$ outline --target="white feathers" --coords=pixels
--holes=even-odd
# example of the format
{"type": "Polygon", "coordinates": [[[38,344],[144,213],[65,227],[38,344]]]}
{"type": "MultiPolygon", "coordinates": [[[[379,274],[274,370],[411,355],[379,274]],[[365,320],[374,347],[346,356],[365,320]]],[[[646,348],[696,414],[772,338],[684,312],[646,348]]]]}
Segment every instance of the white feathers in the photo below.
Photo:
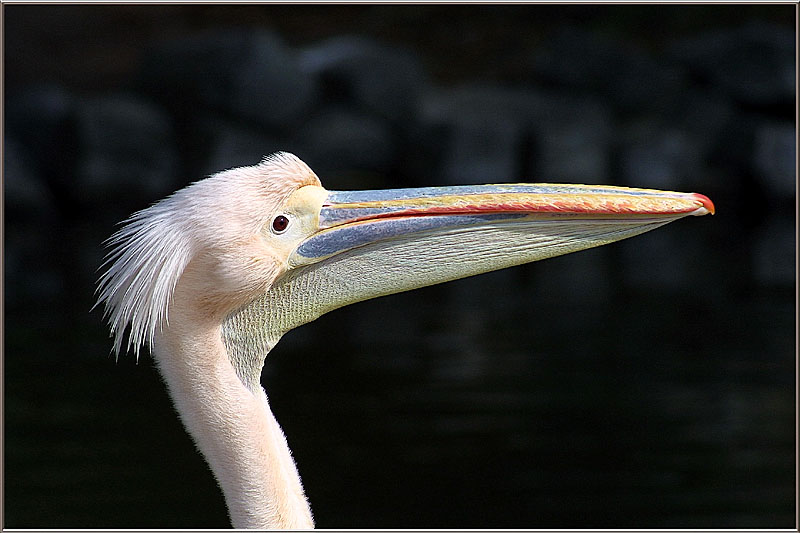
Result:
{"type": "Polygon", "coordinates": [[[138,360],[139,350],[145,343],[152,348],[156,328],[165,321],[168,315],[169,302],[178,280],[194,253],[193,243],[188,239],[175,215],[180,212],[181,197],[190,189],[184,189],[148,208],[136,213],[126,221],[124,226],[109,239],[107,244],[113,247],[103,264],[109,268],[99,280],[98,290],[99,294],[98,303],[105,303],[105,313],[114,341],[114,350],[117,355],[121,352],[125,328],[130,327],[127,349],[133,348],[138,360]]]}
{"type": "Polygon", "coordinates": [[[104,316],[108,321],[114,341],[114,350],[117,355],[122,351],[125,330],[129,328],[126,350],[133,349],[137,357],[146,343],[152,350],[155,334],[168,323],[169,306],[177,284],[190,261],[204,248],[226,250],[245,234],[256,234],[274,207],[299,186],[319,183],[317,177],[302,161],[292,154],[280,152],[265,158],[257,165],[228,170],[199,181],[131,216],[106,244],[112,248],[101,268],[108,268],[98,281],[98,304],[105,304],[104,316]]]}

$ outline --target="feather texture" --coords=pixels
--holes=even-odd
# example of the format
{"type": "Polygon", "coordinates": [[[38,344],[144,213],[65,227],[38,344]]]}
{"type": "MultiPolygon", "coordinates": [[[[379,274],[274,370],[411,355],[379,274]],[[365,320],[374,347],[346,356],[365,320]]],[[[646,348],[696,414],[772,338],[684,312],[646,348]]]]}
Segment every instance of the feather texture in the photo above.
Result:
{"type": "Polygon", "coordinates": [[[280,152],[264,158],[258,165],[224,171],[194,183],[147,208],[132,215],[106,243],[111,249],[102,266],[105,270],[98,282],[98,304],[105,304],[104,316],[110,326],[114,352],[118,355],[122,352],[126,330],[128,331],[126,351],[133,350],[138,359],[141,348],[148,346],[151,350],[156,332],[168,324],[170,303],[177,283],[190,261],[205,248],[222,249],[241,240],[243,235],[256,235],[269,218],[268,206],[276,206],[293,191],[304,185],[319,185],[319,180],[310,168],[293,154],[280,152]]]}

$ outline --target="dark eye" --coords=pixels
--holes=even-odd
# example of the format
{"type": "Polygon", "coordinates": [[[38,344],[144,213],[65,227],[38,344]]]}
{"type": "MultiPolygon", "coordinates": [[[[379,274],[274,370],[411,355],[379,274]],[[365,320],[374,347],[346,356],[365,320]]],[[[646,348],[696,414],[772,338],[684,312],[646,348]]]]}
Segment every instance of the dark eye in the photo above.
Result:
{"type": "Polygon", "coordinates": [[[272,228],[274,232],[279,234],[284,232],[287,228],[289,224],[289,220],[286,216],[282,215],[277,215],[274,219],[272,223],[272,228]]]}

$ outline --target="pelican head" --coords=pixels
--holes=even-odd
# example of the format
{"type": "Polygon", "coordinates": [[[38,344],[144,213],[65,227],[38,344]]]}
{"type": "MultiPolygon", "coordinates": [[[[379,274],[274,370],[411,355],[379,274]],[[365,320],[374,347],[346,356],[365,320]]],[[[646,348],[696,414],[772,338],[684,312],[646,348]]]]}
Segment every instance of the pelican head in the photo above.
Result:
{"type": "MultiPolygon", "coordinates": [[[[297,512],[306,519],[282,522],[278,518],[292,515],[292,504],[279,513],[267,504],[256,510],[236,495],[264,492],[266,501],[304,502],[299,484],[284,480],[291,497],[269,496],[277,480],[262,484],[256,475],[232,464],[252,451],[245,444],[252,428],[237,426],[229,415],[251,400],[238,389],[242,385],[255,396],[261,395],[260,375],[265,358],[284,333],[339,307],[369,299],[598,246],[646,232],[683,217],[714,213],[712,201],[700,194],[604,186],[549,184],[510,184],[355,191],[327,191],[312,170],[291,153],[277,153],[254,166],[227,170],[195,183],[131,217],[111,239],[108,267],[99,284],[99,302],[104,302],[117,353],[122,350],[124,333],[129,328],[128,347],[137,352],[145,344],[153,348],[185,423],[209,461],[226,494],[234,524],[243,527],[279,525],[299,527],[310,524],[310,511],[297,512]],[[210,397],[227,406],[215,415],[210,397]],[[219,443],[230,435],[243,435],[233,443],[219,443]],[[224,366],[232,367],[231,378],[219,373],[224,366]],[[235,445],[241,447],[227,455],[224,448],[235,445]],[[177,369],[172,362],[192,360],[177,369]],[[215,379],[215,385],[205,387],[203,381],[215,379]],[[276,521],[257,519],[269,515],[276,521]]],[[[272,464],[255,451],[251,462],[273,469],[272,464]]],[[[265,396],[254,412],[267,405],[265,396]]],[[[270,439],[268,432],[256,437],[270,439]]]]}
{"type": "Polygon", "coordinates": [[[685,216],[714,213],[713,203],[702,194],[618,187],[556,184],[509,184],[354,191],[327,191],[307,165],[290,153],[276,153],[254,166],[227,170],[193,184],[132,217],[109,241],[117,247],[108,255],[109,268],[100,281],[100,301],[106,302],[117,353],[121,350],[124,330],[130,325],[128,346],[137,352],[142,345],[153,345],[155,333],[169,325],[169,309],[176,292],[189,293],[198,312],[222,323],[222,337],[240,377],[250,387],[257,385],[264,357],[285,332],[347,304],[603,245],[649,231],[685,216]]]}

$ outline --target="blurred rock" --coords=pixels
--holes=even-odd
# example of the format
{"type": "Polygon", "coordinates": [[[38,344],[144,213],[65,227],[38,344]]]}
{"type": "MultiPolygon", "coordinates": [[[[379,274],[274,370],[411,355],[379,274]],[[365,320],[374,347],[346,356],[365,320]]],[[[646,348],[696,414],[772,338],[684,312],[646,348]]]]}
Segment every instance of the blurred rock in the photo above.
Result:
{"type": "Polygon", "coordinates": [[[609,155],[613,122],[610,112],[600,104],[587,98],[570,98],[517,89],[467,86],[448,91],[433,92],[426,96],[421,116],[422,123],[443,127],[447,139],[441,172],[446,183],[473,183],[535,181],[563,181],[589,183],[602,183],[608,179],[609,155]]]}
{"type": "Polygon", "coordinates": [[[550,96],[539,113],[530,119],[529,126],[534,135],[534,148],[530,165],[534,171],[534,177],[525,176],[527,180],[593,184],[608,184],[612,179],[609,175],[612,143],[615,135],[615,128],[613,116],[607,107],[593,99],[550,96]]]}
{"type": "Polygon", "coordinates": [[[52,313],[56,319],[61,319],[57,305],[59,298],[65,293],[68,284],[60,264],[61,258],[51,245],[54,232],[58,230],[49,224],[26,226],[23,232],[19,226],[7,228],[4,241],[3,262],[5,280],[3,294],[4,303],[6,312],[22,309],[29,311],[33,308],[39,313],[48,316],[52,313]]]}
{"type": "Polygon", "coordinates": [[[767,287],[794,287],[796,279],[796,246],[795,221],[793,217],[782,214],[774,214],[756,231],[752,258],[753,264],[753,271],[756,281],[761,285],[767,287]]]}
{"type": "Polygon", "coordinates": [[[148,54],[141,75],[144,87],[166,105],[183,115],[197,114],[198,107],[216,111],[223,111],[245,120],[254,121],[268,127],[278,129],[292,128],[297,120],[309,111],[314,101],[316,88],[314,78],[299,68],[294,54],[279,37],[269,31],[238,29],[234,30],[211,31],[161,43],[148,54]]]}
{"type": "Polygon", "coordinates": [[[250,39],[249,46],[231,80],[230,104],[233,112],[244,118],[253,118],[265,125],[270,126],[292,128],[298,119],[304,116],[310,109],[315,99],[315,80],[300,69],[294,52],[284,47],[278,37],[270,33],[256,32],[250,39]]]}
{"type": "Polygon", "coordinates": [[[739,28],[713,31],[674,42],[669,54],[688,68],[693,75],[727,93],[740,102],[757,105],[790,104],[794,101],[796,72],[795,67],[795,36],[792,29],[764,22],[754,22],[739,28]]]}
{"type": "Polygon", "coordinates": [[[482,121],[479,117],[473,116],[474,120],[465,119],[458,122],[450,136],[449,148],[443,162],[442,177],[445,184],[476,184],[508,182],[518,180],[522,172],[520,156],[523,146],[523,126],[520,122],[510,121],[482,121]]]}
{"type": "Polygon", "coordinates": [[[710,91],[695,88],[687,91],[681,96],[677,105],[671,109],[668,114],[662,115],[664,123],[673,125],[684,131],[689,133],[699,153],[706,157],[712,152],[728,127],[739,119],[734,105],[730,99],[710,91]]]}
{"type": "Polygon", "coordinates": [[[634,187],[679,190],[684,183],[694,183],[703,173],[703,156],[693,135],[668,123],[655,119],[645,119],[631,124],[622,131],[622,135],[619,162],[621,174],[621,184],[634,187]]]}
{"type": "Polygon", "coordinates": [[[76,132],[80,153],[74,186],[76,198],[86,201],[104,202],[111,198],[122,199],[130,195],[152,199],[156,199],[173,191],[179,183],[176,139],[169,117],[156,106],[136,96],[118,94],[99,97],[83,101],[76,105],[76,132]]]}
{"type": "Polygon", "coordinates": [[[427,77],[418,58],[410,52],[394,46],[387,46],[367,38],[355,37],[337,37],[305,49],[300,55],[300,64],[303,71],[320,81],[326,101],[338,105],[347,105],[372,113],[401,125],[412,120],[415,112],[418,98],[427,83],[427,77]]]}
{"type": "Polygon", "coordinates": [[[742,111],[741,107],[737,107],[734,117],[725,127],[720,130],[714,138],[713,147],[708,161],[711,168],[718,173],[725,175],[723,182],[717,184],[729,187],[731,183],[736,183],[738,191],[743,187],[752,190],[751,178],[755,151],[755,133],[760,125],[764,123],[763,116],[750,112],[742,111]]]}
{"type": "Polygon", "coordinates": [[[398,164],[395,169],[394,178],[397,187],[421,187],[434,184],[437,177],[441,175],[441,169],[443,162],[443,153],[442,146],[447,138],[448,130],[444,124],[425,123],[418,114],[414,122],[410,123],[399,142],[398,164]]]}
{"type": "Polygon", "coordinates": [[[297,131],[293,144],[301,146],[302,155],[298,154],[322,177],[327,172],[338,172],[350,170],[386,173],[394,163],[396,152],[396,141],[388,123],[372,116],[348,108],[332,108],[313,116],[297,131]]]}
{"type": "Polygon", "coordinates": [[[68,119],[72,110],[73,98],[63,87],[56,85],[39,85],[28,87],[15,95],[10,96],[5,110],[6,114],[6,127],[28,146],[34,149],[37,143],[50,140],[62,132],[63,123],[68,119]]]}
{"type": "Polygon", "coordinates": [[[446,149],[441,158],[440,179],[447,184],[479,184],[518,181],[522,171],[522,155],[527,118],[541,108],[541,98],[538,94],[496,87],[461,87],[451,90],[429,91],[422,102],[420,119],[428,128],[441,127],[446,140],[437,143],[446,149]]]}
{"type": "Polygon", "coordinates": [[[558,30],[542,44],[532,63],[532,81],[538,83],[548,83],[558,87],[602,96],[621,111],[661,110],[670,105],[679,91],[686,83],[685,72],[674,66],[658,62],[646,52],[630,42],[620,42],[574,27],[565,27],[558,30]]]}
{"type": "Polygon", "coordinates": [[[54,236],[63,223],[59,223],[52,193],[46,184],[35,171],[29,155],[21,144],[7,135],[3,145],[3,186],[4,200],[3,211],[5,222],[3,257],[4,278],[3,297],[7,312],[29,306],[51,306],[56,300],[55,296],[64,290],[64,281],[60,267],[61,259],[54,236]]]}
{"type": "Polygon", "coordinates": [[[31,171],[36,173],[45,181],[46,185],[56,196],[55,200],[62,204],[61,195],[71,190],[76,156],[78,151],[74,127],[75,98],[59,85],[40,85],[29,87],[17,94],[9,97],[5,107],[6,117],[6,134],[18,141],[25,152],[27,161],[31,171]]]}
{"type": "Polygon", "coordinates": [[[3,145],[3,181],[4,207],[8,222],[14,224],[33,221],[39,221],[55,215],[53,196],[46,184],[34,170],[33,159],[16,139],[6,136],[3,145]]]}
{"type": "Polygon", "coordinates": [[[755,143],[753,164],[760,182],[764,184],[771,195],[780,198],[793,198],[796,194],[796,186],[797,140],[795,126],[791,123],[781,123],[771,122],[760,125],[755,132],[755,143]]]}
{"type": "Polygon", "coordinates": [[[197,160],[189,163],[191,179],[198,179],[225,169],[256,164],[265,156],[281,150],[291,151],[291,147],[284,141],[256,129],[247,127],[237,122],[218,118],[204,117],[194,122],[193,127],[196,145],[192,151],[196,156],[197,160]]]}

